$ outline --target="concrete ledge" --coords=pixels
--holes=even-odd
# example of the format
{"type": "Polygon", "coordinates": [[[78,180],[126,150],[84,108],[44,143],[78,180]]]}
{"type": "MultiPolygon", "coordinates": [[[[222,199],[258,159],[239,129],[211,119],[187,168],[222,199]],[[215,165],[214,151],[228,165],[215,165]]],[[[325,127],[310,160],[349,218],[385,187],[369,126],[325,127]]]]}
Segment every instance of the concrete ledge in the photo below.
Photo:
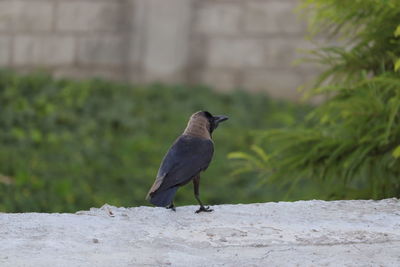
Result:
{"type": "Polygon", "coordinates": [[[74,214],[43,214],[35,213],[13,214],[0,213],[0,266],[177,266],[370,266],[400,266],[400,201],[395,198],[379,201],[301,201],[290,203],[285,202],[242,205],[226,205],[214,206],[214,212],[195,214],[196,206],[178,207],[176,212],[160,208],[145,207],[129,208],[121,208],[105,205],[99,209],[93,208],[89,211],[81,211],[74,214]]]}

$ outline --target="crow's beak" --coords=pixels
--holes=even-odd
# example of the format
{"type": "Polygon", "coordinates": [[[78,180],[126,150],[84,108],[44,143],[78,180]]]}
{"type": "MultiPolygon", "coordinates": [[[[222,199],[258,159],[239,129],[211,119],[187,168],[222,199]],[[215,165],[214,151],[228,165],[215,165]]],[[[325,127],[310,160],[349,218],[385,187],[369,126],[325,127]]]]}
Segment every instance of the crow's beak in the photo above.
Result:
{"type": "Polygon", "coordinates": [[[229,117],[222,115],[217,115],[219,116],[214,116],[214,120],[217,124],[221,122],[225,121],[229,119],[229,117]]]}

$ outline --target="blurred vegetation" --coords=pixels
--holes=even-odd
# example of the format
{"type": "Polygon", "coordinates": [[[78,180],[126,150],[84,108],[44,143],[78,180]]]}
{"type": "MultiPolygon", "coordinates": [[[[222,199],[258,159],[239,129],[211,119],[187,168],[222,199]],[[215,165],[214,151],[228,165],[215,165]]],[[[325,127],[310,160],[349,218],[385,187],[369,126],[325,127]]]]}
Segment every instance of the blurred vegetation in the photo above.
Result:
{"type": "Polygon", "coordinates": [[[326,71],[320,75],[314,86],[307,91],[306,96],[324,95],[328,100],[308,114],[306,122],[289,129],[268,130],[259,136],[258,146],[254,147],[253,152],[241,152],[230,154],[231,158],[238,159],[237,173],[255,173],[266,183],[277,183],[287,190],[287,199],[294,199],[298,188],[310,187],[308,198],[339,199],[400,197],[400,20],[400,2],[396,0],[377,1],[373,0],[303,0],[303,7],[309,20],[311,33],[331,36],[337,45],[311,50],[309,59],[321,64],[326,71]]]}
{"type": "MultiPolygon", "coordinates": [[[[200,86],[189,87],[156,85],[144,87],[104,81],[95,79],[86,81],[56,80],[45,74],[18,75],[9,71],[0,71],[0,191],[0,211],[13,212],[41,211],[52,212],[71,212],[108,203],[119,206],[133,206],[147,204],[143,198],[154,181],[161,159],[174,140],[184,129],[190,115],[197,110],[207,110],[215,114],[224,114],[230,116],[230,120],[221,125],[214,134],[216,148],[213,162],[202,176],[200,192],[205,204],[267,201],[266,188],[257,186],[256,180],[248,176],[230,176],[231,168],[226,157],[229,152],[244,149],[251,143],[253,132],[268,127],[286,127],[293,124],[307,112],[307,107],[270,99],[262,94],[251,95],[239,91],[228,94],[217,93],[200,86]]],[[[193,186],[189,184],[177,193],[176,204],[197,204],[193,196],[193,186]]]]}

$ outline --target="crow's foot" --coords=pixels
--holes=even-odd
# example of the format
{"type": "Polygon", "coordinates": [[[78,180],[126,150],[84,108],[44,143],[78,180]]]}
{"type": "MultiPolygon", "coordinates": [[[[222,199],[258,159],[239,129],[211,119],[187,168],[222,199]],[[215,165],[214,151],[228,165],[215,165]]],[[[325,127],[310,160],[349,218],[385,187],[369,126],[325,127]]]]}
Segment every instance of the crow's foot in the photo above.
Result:
{"type": "Polygon", "coordinates": [[[212,209],[208,206],[207,207],[201,206],[200,207],[196,212],[196,213],[205,212],[211,212],[214,210],[212,209]]]}
{"type": "Polygon", "coordinates": [[[165,208],[170,209],[173,211],[176,212],[176,208],[175,208],[174,204],[171,204],[165,208]]]}

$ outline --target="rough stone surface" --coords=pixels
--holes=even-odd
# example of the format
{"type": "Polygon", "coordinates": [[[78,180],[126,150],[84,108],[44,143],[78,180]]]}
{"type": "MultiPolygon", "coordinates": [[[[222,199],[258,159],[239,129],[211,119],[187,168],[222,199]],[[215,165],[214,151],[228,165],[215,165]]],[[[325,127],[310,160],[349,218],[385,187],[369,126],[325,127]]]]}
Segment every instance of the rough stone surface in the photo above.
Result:
{"type": "Polygon", "coordinates": [[[83,37],[79,38],[78,47],[78,63],[83,65],[102,66],[118,66],[124,63],[125,57],[126,59],[127,48],[126,44],[122,38],[118,35],[102,35],[104,36],[87,37],[83,37]]]}
{"type": "Polygon", "coordinates": [[[6,1],[0,1],[0,31],[6,31],[10,32],[15,31],[48,31],[52,28],[52,23],[54,6],[53,2],[33,1],[22,1],[14,0],[12,1],[8,0],[6,1]]]}
{"type": "Polygon", "coordinates": [[[14,40],[15,45],[13,55],[15,66],[31,66],[33,65],[37,67],[70,65],[74,63],[75,55],[75,39],[70,36],[43,36],[21,35],[17,35],[14,40]]]}
{"type": "Polygon", "coordinates": [[[246,31],[253,33],[268,33],[289,34],[304,33],[304,22],[300,20],[294,12],[295,2],[291,1],[274,0],[272,1],[246,1],[245,27],[246,31]]]}
{"type": "Polygon", "coordinates": [[[197,11],[196,30],[202,33],[214,34],[231,35],[239,34],[241,26],[240,25],[243,13],[240,6],[235,3],[207,3],[207,2],[199,6],[199,10],[197,11]]]}
{"type": "MultiPolygon", "coordinates": [[[[268,38],[265,42],[265,59],[267,63],[270,67],[289,69],[293,72],[293,69],[290,69],[295,61],[303,57],[304,58],[306,54],[302,54],[301,50],[305,50],[309,49],[314,48],[311,44],[303,40],[298,40],[297,38],[283,37],[276,37],[272,38],[268,38]]],[[[298,65],[296,69],[300,69],[298,65]]]]}
{"type": "Polygon", "coordinates": [[[255,67],[259,67],[263,66],[265,60],[265,55],[264,51],[263,44],[254,39],[250,39],[242,40],[244,39],[221,38],[215,38],[211,40],[208,61],[209,66],[214,67],[236,68],[255,67]]]}
{"type": "Polygon", "coordinates": [[[263,91],[266,87],[271,96],[278,98],[285,98],[293,100],[300,98],[301,93],[296,89],[306,82],[307,82],[307,77],[300,73],[298,73],[294,70],[291,71],[286,69],[272,69],[262,69],[245,72],[243,76],[243,87],[250,91],[263,91]]]}
{"type": "Polygon", "coordinates": [[[7,36],[0,36],[0,66],[8,66],[8,65],[10,61],[11,47],[11,37],[7,36]]]}
{"type": "Polygon", "coordinates": [[[56,21],[57,29],[63,31],[77,31],[81,32],[94,31],[117,31],[121,25],[122,20],[121,17],[121,6],[119,1],[64,1],[59,4],[57,11],[56,21]]]}
{"type": "Polygon", "coordinates": [[[111,67],[97,68],[91,68],[89,65],[85,68],[70,68],[72,67],[58,68],[54,73],[55,78],[72,77],[76,79],[87,79],[88,77],[95,78],[100,78],[112,80],[117,81],[121,81],[125,79],[126,72],[124,68],[111,67]]]}
{"type": "Polygon", "coordinates": [[[201,80],[206,84],[210,84],[214,85],[216,90],[221,91],[229,91],[233,89],[237,89],[240,85],[239,79],[240,77],[236,75],[234,71],[228,70],[220,70],[212,69],[214,70],[206,71],[203,73],[203,77],[201,77],[201,80]]]}
{"type": "Polygon", "coordinates": [[[294,12],[299,0],[112,0],[0,0],[0,66],[11,67],[24,72],[38,68],[45,69],[59,76],[63,75],[73,77],[90,77],[94,73],[134,83],[147,83],[158,82],[186,84],[204,84],[223,90],[242,88],[254,91],[266,91],[273,95],[286,98],[295,99],[299,96],[295,91],[305,79],[319,73],[318,69],[303,65],[292,66],[293,61],[301,57],[300,48],[311,48],[309,42],[304,41],[305,27],[294,12]]]}
{"type": "Polygon", "coordinates": [[[99,209],[93,208],[89,211],[81,211],[74,214],[42,214],[36,213],[14,214],[0,214],[0,266],[7,266],[256,266],[400,266],[400,201],[395,198],[379,201],[300,201],[292,203],[285,202],[242,205],[225,205],[215,206],[212,213],[195,214],[196,206],[178,207],[176,212],[160,208],[145,207],[129,208],[118,208],[106,205],[99,209]]]}
{"type": "Polygon", "coordinates": [[[146,30],[143,34],[146,38],[143,50],[142,63],[141,67],[144,72],[142,78],[144,82],[160,81],[167,82],[185,81],[185,77],[189,53],[189,38],[191,14],[190,11],[192,0],[142,0],[141,2],[145,7],[146,16],[143,24],[146,30]]]}

